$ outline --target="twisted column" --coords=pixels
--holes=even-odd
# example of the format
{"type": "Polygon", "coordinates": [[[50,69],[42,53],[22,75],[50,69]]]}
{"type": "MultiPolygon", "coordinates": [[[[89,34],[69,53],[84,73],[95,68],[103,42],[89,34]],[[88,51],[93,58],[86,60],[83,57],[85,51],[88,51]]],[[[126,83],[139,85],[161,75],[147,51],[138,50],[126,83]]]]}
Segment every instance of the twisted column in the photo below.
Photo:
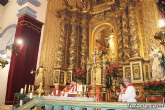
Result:
{"type": "Polygon", "coordinates": [[[64,55],[65,57],[64,53],[65,49],[64,51],[65,43],[65,34],[66,30],[65,25],[66,27],[65,17],[63,17],[61,18],[60,29],[60,36],[58,48],[57,55],[57,60],[56,58],[57,64],[57,68],[62,68],[64,64],[64,55]]]}
{"type": "Polygon", "coordinates": [[[70,38],[70,42],[69,53],[70,58],[69,56],[69,68],[73,69],[75,65],[76,57],[76,48],[77,34],[77,27],[76,20],[76,16],[73,16],[71,23],[72,29],[72,30],[70,38]]]}
{"type": "Polygon", "coordinates": [[[88,25],[88,21],[86,16],[85,15],[82,19],[82,36],[81,49],[81,66],[87,65],[86,64],[87,57],[88,47],[88,27],[89,29],[88,25]]]}
{"type": "Polygon", "coordinates": [[[136,17],[135,2],[130,2],[128,9],[129,15],[129,21],[130,33],[130,37],[131,51],[131,57],[140,57],[139,44],[138,30],[136,18],[136,17]]]}

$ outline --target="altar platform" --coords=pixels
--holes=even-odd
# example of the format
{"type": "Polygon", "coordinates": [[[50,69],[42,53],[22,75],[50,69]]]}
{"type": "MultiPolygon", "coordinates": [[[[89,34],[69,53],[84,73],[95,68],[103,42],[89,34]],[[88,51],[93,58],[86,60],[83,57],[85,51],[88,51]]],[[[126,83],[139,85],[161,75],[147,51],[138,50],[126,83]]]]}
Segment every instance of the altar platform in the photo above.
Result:
{"type": "MultiPolygon", "coordinates": [[[[44,110],[145,110],[165,110],[165,104],[163,103],[131,103],[113,102],[95,102],[91,99],[87,100],[89,98],[85,98],[81,97],[80,98],[76,97],[75,97],[72,99],[72,97],[53,97],[45,96],[47,97],[43,97],[39,98],[37,97],[32,100],[31,101],[16,109],[17,110],[35,110],[31,108],[38,107],[44,107],[44,110]],[[77,98],[77,100],[75,99],[77,98]],[[70,98],[71,100],[69,100],[70,98]]],[[[37,110],[41,110],[43,109],[39,109],[37,110]]]]}

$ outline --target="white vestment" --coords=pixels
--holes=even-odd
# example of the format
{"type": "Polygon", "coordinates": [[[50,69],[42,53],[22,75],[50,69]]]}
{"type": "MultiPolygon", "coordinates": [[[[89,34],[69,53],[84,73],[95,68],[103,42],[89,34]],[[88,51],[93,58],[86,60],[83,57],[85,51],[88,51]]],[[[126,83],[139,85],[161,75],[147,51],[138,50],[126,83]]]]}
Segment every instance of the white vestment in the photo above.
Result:
{"type": "Polygon", "coordinates": [[[132,86],[127,86],[126,90],[124,94],[122,94],[122,102],[137,102],[135,98],[136,98],[136,91],[134,87],[132,86]]]}

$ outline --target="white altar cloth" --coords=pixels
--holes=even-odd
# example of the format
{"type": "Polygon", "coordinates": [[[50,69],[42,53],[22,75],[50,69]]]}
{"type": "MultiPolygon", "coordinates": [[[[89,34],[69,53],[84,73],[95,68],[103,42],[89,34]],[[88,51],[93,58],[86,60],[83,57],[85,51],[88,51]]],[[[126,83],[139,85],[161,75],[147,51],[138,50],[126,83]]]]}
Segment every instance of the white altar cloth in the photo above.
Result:
{"type": "Polygon", "coordinates": [[[51,100],[49,99],[54,100],[62,100],[75,101],[86,101],[84,102],[88,101],[90,102],[91,101],[95,101],[95,98],[81,97],[72,97],[58,96],[42,96],[42,98],[47,99],[51,100]]]}

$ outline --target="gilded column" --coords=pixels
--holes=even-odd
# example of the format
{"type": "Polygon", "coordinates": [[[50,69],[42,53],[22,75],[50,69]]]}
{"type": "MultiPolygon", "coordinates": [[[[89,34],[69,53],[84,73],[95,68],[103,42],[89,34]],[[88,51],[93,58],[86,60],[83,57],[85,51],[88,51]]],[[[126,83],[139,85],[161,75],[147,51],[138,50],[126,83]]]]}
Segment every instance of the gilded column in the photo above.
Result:
{"type": "Polygon", "coordinates": [[[87,58],[88,46],[88,37],[89,33],[88,35],[89,23],[88,16],[86,13],[82,18],[82,38],[81,45],[82,43],[81,48],[81,66],[85,66],[87,62],[86,63],[87,58]]]}
{"type": "Polygon", "coordinates": [[[129,22],[130,32],[130,37],[131,51],[131,55],[132,59],[134,57],[140,57],[139,44],[138,30],[136,17],[136,13],[135,2],[129,2],[128,9],[129,22]]]}
{"type": "Polygon", "coordinates": [[[117,45],[118,49],[118,58],[121,63],[123,60],[123,54],[124,56],[123,49],[123,42],[122,29],[122,16],[121,18],[122,14],[120,13],[119,13],[114,17],[116,17],[117,27],[118,28],[117,33],[118,39],[117,43],[118,47],[117,45]]]}
{"type": "Polygon", "coordinates": [[[64,32],[65,34],[65,29],[66,23],[65,24],[65,19],[64,15],[61,19],[60,28],[60,36],[58,48],[57,55],[57,68],[62,68],[64,64],[63,65],[64,61],[64,53],[65,41],[65,37],[64,32]]]}
{"type": "Polygon", "coordinates": [[[74,15],[72,16],[71,25],[72,28],[71,33],[70,40],[69,55],[69,68],[72,69],[75,67],[76,57],[76,48],[77,34],[77,28],[76,19],[77,21],[76,15],[74,15]]]}
{"type": "Polygon", "coordinates": [[[129,34],[129,26],[127,9],[126,4],[123,8],[122,6],[123,10],[122,8],[122,35],[123,41],[122,39],[123,45],[123,61],[126,62],[128,58],[129,60],[130,56],[130,48],[129,43],[130,45],[129,34]]]}
{"type": "Polygon", "coordinates": [[[65,41],[66,43],[65,38],[66,28],[65,28],[67,23],[66,22],[66,18],[63,14],[63,16],[61,16],[60,31],[60,36],[58,48],[57,55],[57,59],[56,60],[57,64],[57,68],[63,68],[64,64],[64,60],[65,54],[64,56],[65,46],[65,41]]]}
{"type": "Polygon", "coordinates": [[[102,70],[103,68],[102,73],[102,87],[103,101],[107,100],[106,99],[106,73],[107,75],[106,68],[106,64],[107,60],[106,62],[106,57],[107,56],[103,55],[102,60],[103,64],[102,65],[102,70]]]}

